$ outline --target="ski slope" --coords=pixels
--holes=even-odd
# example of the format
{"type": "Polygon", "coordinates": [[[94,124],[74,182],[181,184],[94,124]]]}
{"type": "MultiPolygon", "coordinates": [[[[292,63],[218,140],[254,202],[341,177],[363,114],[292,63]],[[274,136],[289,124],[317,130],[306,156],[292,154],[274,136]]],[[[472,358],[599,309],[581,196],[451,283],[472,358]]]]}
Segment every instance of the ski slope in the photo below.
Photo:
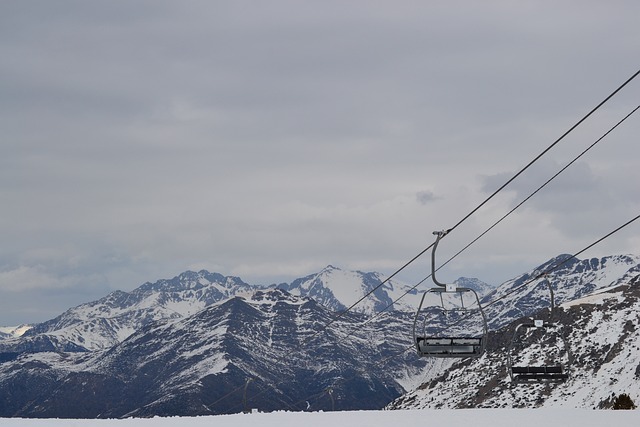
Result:
{"type": "Polygon", "coordinates": [[[640,426],[640,410],[626,411],[574,409],[466,409],[464,410],[420,410],[386,411],[322,412],[283,412],[242,414],[215,416],[109,420],[26,419],[0,419],[0,424],[4,427],[172,427],[178,425],[182,427],[256,427],[324,427],[329,425],[333,427],[366,427],[411,426],[528,427],[599,427],[607,425],[618,427],[640,426]]]}

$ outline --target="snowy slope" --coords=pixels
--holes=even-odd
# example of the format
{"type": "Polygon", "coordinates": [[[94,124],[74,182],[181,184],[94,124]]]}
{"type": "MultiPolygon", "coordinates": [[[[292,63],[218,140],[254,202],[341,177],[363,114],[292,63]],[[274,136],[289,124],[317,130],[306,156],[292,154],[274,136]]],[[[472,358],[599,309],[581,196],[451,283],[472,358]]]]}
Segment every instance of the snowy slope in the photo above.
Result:
{"type": "Polygon", "coordinates": [[[414,391],[403,396],[390,406],[397,408],[534,407],[562,407],[601,408],[610,406],[612,397],[626,392],[637,402],[640,397],[640,274],[623,283],[613,279],[615,286],[600,290],[562,305],[555,318],[559,334],[543,333],[512,353],[515,360],[529,360],[532,365],[538,365],[551,354],[555,355],[554,359],[545,363],[558,362],[564,365],[570,376],[567,382],[556,384],[513,385],[505,369],[508,347],[516,321],[490,335],[491,349],[480,359],[455,363],[450,369],[445,369],[436,380],[424,383],[414,391]]]}

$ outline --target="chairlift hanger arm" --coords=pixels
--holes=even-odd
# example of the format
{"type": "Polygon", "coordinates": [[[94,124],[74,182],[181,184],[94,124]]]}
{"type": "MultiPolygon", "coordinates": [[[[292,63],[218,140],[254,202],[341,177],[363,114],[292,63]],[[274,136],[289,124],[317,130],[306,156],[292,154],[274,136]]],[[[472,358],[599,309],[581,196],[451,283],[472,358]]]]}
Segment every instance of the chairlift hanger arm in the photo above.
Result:
{"type": "Polygon", "coordinates": [[[432,232],[436,236],[436,240],[433,245],[432,252],[432,257],[431,261],[432,267],[432,272],[431,276],[434,283],[438,286],[442,287],[446,287],[446,284],[438,281],[435,274],[436,270],[435,265],[436,263],[435,258],[435,254],[439,241],[451,231],[451,229],[447,230],[437,231],[432,232]]]}
{"type": "Polygon", "coordinates": [[[550,298],[549,317],[548,322],[545,322],[545,324],[552,324],[554,319],[554,313],[556,309],[554,292],[550,281],[547,276],[547,274],[545,274],[541,277],[543,278],[542,282],[547,288],[549,292],[550,298]]]}
{"type": "Polygon", "coordinates": [[[550,294],[550,304],[549,323],[553,322],[554,318],[553,317],[555,306],[554,294],[553,289],[549,280],[545,274],[545,281],[549,290],[550,294]]]}

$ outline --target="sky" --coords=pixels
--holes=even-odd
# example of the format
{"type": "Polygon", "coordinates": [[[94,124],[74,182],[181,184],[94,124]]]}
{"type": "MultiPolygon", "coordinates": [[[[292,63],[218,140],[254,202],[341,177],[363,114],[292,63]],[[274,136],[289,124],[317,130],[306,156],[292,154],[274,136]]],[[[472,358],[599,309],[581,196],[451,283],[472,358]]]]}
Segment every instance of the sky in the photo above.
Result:
{"type": "MultiPolygon", "coordinates": [[[[48,320],[77,304],[97,299],[114,290],[130,291],[143,283],[202,269],[238,277],[251,284],[286,283],[329,266],[391,274],[433,242],[433,231],[452,227],[637,71],[640,48],[640,3],[636,1],[322,1],[71,1],[23,0],[0,5],[0,326],[48,320]]],[[[497,285],[562,253],[575,253],[640,213],[639,153],[640,112],[626,121],[553,182],[441,270],[439,280],[472,277],[497,285]]],[[[450,258],[639,105],[640,81],[638,77],[517,179],[440,242],[437,259],[450,258]]],[[[586,253],[585,257],[640,252],[640,224],[633,224],[586,253]]],[[[413,285],[430,273],[430,258],[425,254],[400,273],[397,279],[413,285]]]]}

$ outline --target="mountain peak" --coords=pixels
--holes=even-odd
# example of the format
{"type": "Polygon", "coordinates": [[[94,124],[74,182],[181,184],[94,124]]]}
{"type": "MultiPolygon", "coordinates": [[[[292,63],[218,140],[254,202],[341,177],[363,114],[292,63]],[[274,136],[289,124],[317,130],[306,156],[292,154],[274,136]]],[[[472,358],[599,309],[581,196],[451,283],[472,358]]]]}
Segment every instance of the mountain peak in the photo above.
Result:
{"type": "Polygon", "coordinates": [[[341,269],[330,264],[329,264],[320,271],[319,274],[321,274],[325,272],[337,271],[341,271],[341,269]]]}
{"type": "Polygon", "coordinates": [[[599,289],[610,287],[621,281],[627,281],[640,272],[640,257],[634,256],[621,256],[615,255],[599,258],[594,258],[581,260],[567,254],[561,254],[528,272],[503,283],[485,297],[485,301],[496,301],[487,311],[490,329],[497,329],[515,318],[531,314],[543,306],[550,306],[550,292],[544,282],[548,281],[552,285],[556,305],[588,295],[599,289]],[[543,272],[547,274],[542,277],[543,272]]]}

